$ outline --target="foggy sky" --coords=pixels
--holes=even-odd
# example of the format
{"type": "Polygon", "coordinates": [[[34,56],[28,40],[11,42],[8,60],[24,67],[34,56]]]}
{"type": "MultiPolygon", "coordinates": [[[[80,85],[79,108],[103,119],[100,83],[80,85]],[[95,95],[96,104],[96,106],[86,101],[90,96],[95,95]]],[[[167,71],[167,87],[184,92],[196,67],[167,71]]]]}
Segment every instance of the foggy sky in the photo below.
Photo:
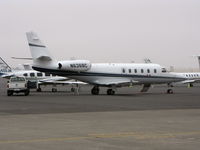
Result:
{"type": "Polygon", "coordinates": [[[197,59],[191,56],[200,54],[200,0],[0,0],[0,56],[6,60],[12,66],[16,66],[27,61],[12,60],[10,56],[23,57],[31,57],[25,34],[28,31],[35,31],[51,52],[59,60],[69,59],[74,56],[77,59],[88,59],[92,62],[121,62],[125,63],[133,61],[140,62],[145,58],[149,58],[154,62],[167,67],[172,65],[176,68],[198,68],[197,59]]]}

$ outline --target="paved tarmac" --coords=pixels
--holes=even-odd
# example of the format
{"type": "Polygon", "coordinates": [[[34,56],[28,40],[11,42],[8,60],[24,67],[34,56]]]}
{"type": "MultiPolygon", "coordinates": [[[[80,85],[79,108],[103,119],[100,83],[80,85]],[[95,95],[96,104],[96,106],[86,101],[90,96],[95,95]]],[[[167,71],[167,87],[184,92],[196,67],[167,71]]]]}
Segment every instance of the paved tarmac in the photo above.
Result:
{"type": "Polygon", "coordinates": [[[200,145],[200,86],[196,86],[192,88],[182,87],[174,87],[175,94],[165,94],[166,87],[154,87],[147,93],[143,94],[139,93],[138,87],[119,89],[116,95],[110,97],[104,93],[106,89],[102,89],[101,95],[95,96],[90,94],[90,86],[82,87],[79,95],[75,95],[66,91],[66,88],[69,92],[70,87],[59,87],[61,92],[54,93],[48,92],[49,88],[45,87],[45,92],[39,93],[32,91],[29,97],[20,95],[9,97],[6,96],[6,81],[0,78],[0,149],[7,150],[17,149],[22,150],[47,149],[51,150],[58,149],[62,150],[67,149],[73,150],[78,149],[86,150],[91,149],[104,150],[129,149],[144,150],[148,149],[153,150],[157,149],[168,150],[194,150],[199,149],[200,145]]]}

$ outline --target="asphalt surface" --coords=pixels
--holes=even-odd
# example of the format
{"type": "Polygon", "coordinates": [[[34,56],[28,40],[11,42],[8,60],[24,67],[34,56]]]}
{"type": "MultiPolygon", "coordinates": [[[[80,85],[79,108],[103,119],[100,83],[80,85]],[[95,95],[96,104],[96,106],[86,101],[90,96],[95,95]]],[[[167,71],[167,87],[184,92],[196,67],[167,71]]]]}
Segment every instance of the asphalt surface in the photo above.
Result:
{"type": "Polygon", "coordinates": [[[94,112],[117,111],[124,111],[147,110],[152,110],[175,109],[200,109],[200,85],[192,88],[180,87],[174,88],[174,94],[166,94],[167,87],[155,87],[151,89],[148,93],[139,93],[140,87],[130,88],[122,88],[118,90],[116,95],[112,96],[105,95],[107,89],[102,88],[100,95],[95,96],[90,94],[90,90],[92,87],[87,86],[81,87],[79,95],[69,92],[70,87],[58,87],[61,91],[56,93],[52,93],[50,88],[43,88],[47,91],[40,93],[32,91],[29,96],[17,95],[9,97],[6,94],[5,81],[0,81],[4,83],[1,84],[0,97],[0,114],[36,114],[59,113],[64,113],[87,112],[94,112]]]}
{"type": "Polygon", "coordinates": [[[84,150],[117,150],[121,149],[152,150],[158,149],[167,150],[198,150],[200,146],[200,86],[196,85],[192,88],[187,88],[186,86],[174,88],[174,94],[166,94],[167,87],[159,86],[153,87],[148,93],[139,93],[141,87],[123,88],[118,90],[116,95],[110,96],[106,95],[106,89],[102,87],[100,95],[96,96],[90,94],[90,86],[81,87],[79,95],[69,92],[71,87],[59,86],[59,92],[55,93],[50,92],[52,87],[43,87],[44,92],[38,93],[32,90],[29,96],[15,95],[10,97],[6,96],[6,80],[0,79],[0,149],[7,150],[28,150],[42,150],[46,149],[53,150],[57,149],[62,150],[68,149],[73,150],[81,149],[84,150]]]}

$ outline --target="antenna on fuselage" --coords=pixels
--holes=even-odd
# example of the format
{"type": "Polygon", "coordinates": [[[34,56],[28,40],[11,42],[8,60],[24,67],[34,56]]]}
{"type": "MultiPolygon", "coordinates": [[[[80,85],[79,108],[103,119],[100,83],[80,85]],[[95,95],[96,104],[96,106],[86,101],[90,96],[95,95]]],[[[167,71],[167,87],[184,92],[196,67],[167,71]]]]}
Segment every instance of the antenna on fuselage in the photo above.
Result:
{"type": "Polygon", "coordinates": [[[146,63],[152,63],[150,59],[149,58],[145,58],[144,61],[146,63]]]}

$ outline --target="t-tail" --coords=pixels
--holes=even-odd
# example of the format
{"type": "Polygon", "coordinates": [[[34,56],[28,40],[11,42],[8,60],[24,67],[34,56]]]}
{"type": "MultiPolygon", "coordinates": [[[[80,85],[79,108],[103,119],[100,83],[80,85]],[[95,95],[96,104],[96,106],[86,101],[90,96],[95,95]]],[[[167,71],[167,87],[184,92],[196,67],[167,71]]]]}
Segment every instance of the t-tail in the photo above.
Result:
{"type": "Polygon", "coordinates": [[[36,33],[32,32],[28,32],[26,33],[28,42],[30,49],[31,54],[33,59],[33,66],[40,67],[45,67],[43,66],[47,67],[52,66],[57,63],[56,62],[56,61],[50,53],[48,49],[39,38],[36,33]]]}

